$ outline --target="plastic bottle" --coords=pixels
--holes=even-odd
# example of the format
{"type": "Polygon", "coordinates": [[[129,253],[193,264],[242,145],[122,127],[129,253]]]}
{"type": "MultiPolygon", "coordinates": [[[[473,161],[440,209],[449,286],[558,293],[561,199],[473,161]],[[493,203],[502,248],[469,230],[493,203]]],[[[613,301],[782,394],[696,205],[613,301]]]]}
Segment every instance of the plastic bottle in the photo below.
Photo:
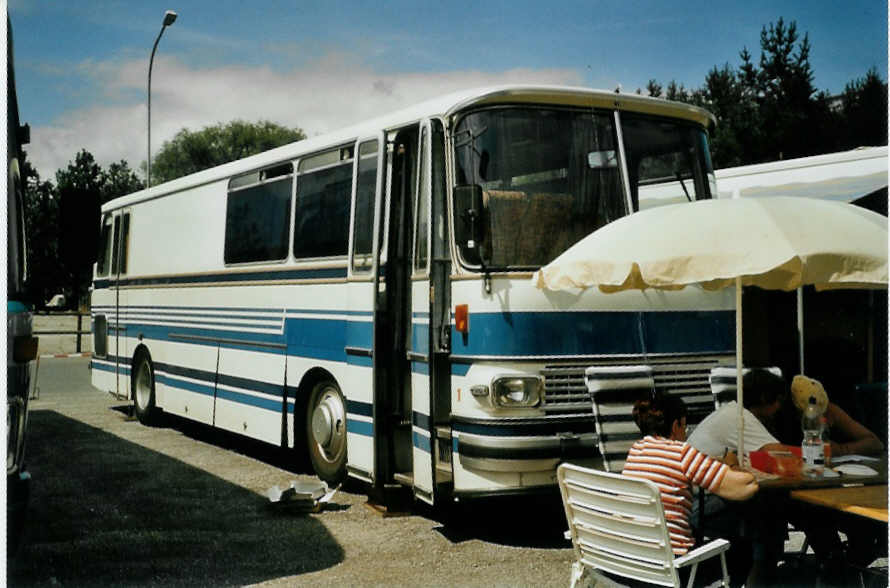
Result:
{"type": "Polygon", "coordinates": [[[830,467],[831,463],[831,451],[830,432],[826,417],[823,412],[821,417],[822,435],[824,462],[824,467],[830,467]]]}
{"type": "Polygon", "coordinates": [[[824,469],[824,446],[822,436],[822,413],[819,409],[815,396],[811,396],[803,414],[802,421],[803,438],[802,443],[803,470],[805,475],[809,477],[821,477],[824,469]]]}

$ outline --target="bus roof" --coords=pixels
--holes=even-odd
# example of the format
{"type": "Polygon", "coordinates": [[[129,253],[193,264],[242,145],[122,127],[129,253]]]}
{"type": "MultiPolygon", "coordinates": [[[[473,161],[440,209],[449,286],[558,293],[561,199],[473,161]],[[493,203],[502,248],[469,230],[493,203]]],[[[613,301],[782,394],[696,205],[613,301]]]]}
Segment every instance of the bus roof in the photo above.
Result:
{"type": "Polygon", "coordinates": [[[467,108],[492,104],[546,104],[614,109],[685,119],[707,127],[716,125],[716,118],[706,110],[687,104],[643,96],[580,87],[554,86],[502,85],[462,90],[431,99],[397,111],[337,130],[285,145],[242,159],[217,166],[112,200],[102,206],[102,212],[132,205],[142,201],[154,199],[264,167],[309,153],[364,138],[372,138],[381,130],[390,130],[431,117],[448,117],[467,108]]]}

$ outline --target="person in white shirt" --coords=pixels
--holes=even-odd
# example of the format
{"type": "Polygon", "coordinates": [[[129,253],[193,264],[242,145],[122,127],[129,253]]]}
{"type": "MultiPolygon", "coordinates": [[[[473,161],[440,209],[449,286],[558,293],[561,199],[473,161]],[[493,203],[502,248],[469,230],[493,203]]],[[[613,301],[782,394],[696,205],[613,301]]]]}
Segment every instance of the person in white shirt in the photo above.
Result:
{"type": "MultiPolygon", "coordinates": [[[[750,559],[750,572],[745,581],[746,585],[773,584],[778,561],[783,552],[787,524],[783,502],[764,495],[747,503],[730,503],[710,493],[706,498],[704,521],[699,512],[699,500],[694,502],[692,518],[695,524],[703,526],[709,535],[730,537],[736,552],[748,551],[750,559]]],[[[754,368],[743,376],[744,422],[744,452],[760,450],[789,450],[790,446],[781,444],[768,429],[779,412],[788,388],[783,378],[765,369],[754,368]]],[[[712,457],[726,460],[727,455],[734,459],[738,443],[738,404],[734,401],[722,406],[703,420],[687,439],[690,446],[712,457]]]]}
{"type": "MultiPolygon", "coordinates": [[[[783,378],[765,369],[755,368],[743,376],[744,411],[743,412],[745,453],[760,450],[790,450],[789,446],[781,444],[769,431],[766,425],[770,424],[781,408],[783,398],[787,396],[787,387],[783,378]]],[[[730,451],[736,451],[738,444],[738,405],[736,400],[725,404],[704,419],[689,436],[688,443],[700,451],[712,457],[722,459],[730,451]]]]}

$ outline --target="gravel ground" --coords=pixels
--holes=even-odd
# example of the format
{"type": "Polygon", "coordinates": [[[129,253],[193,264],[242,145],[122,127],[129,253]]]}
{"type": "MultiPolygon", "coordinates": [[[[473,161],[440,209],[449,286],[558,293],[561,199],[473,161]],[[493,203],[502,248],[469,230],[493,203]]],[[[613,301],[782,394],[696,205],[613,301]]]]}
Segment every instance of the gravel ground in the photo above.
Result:
{"type": "Polygon", "coordinates": [[[402,517],[384,517],[367,507],[365,489],[359,485],[340,490],[325,511],[315,514],[297,514],[271,510],[263,493],[273,485],[283,486],[293,479],[315,479],[283,452],[179,421],[149,428],[127,417],[125,404],[89,386],[88,358],[44,359],[39,368],[40,397],[32,402],[28,455],[33,484],[27,529],[17,556],[8,562],[7,578],[9,586],[213,586],[236,585],[289,586],[421,585],[430,586],[566,586],[572,559],[571,546],[561,537],[566,525],[559,500],[514,499],[472,504],[443,516],[417,505],[402,517]]]}

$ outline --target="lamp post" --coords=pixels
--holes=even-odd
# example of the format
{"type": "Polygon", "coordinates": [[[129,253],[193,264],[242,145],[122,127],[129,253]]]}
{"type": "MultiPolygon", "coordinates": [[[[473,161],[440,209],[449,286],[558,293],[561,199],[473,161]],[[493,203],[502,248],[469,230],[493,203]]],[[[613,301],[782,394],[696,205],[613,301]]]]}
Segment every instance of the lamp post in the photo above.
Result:
{"type": "Polygon", "coordinates": [[[148,117],[147,124],[148,147],[147,168],[147,187],[151,187],[151,75],[154,56],[158,45],[165,28],[173,24],[177,17],[177,13],[169,10],[165,12],[163,23],[159,33],[154,43],[151,54],[148,71],[147,96],[148,117]]]}

